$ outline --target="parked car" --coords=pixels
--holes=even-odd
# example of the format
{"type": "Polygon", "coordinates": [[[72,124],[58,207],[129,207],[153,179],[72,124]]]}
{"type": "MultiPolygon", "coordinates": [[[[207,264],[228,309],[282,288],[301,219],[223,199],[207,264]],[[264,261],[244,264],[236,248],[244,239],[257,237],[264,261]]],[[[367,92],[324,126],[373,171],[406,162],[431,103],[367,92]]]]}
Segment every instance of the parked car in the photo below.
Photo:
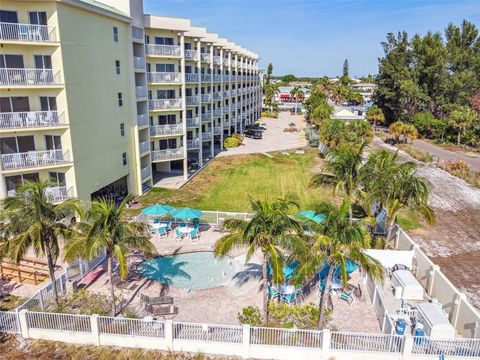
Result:
{"type": "Polygon", "coordinates": [[[255,139],[262,139],[262,133],[260,130],[252,129],[250,128],[245,131],[244,135],[247,137],[255,139]]]}
{"type": "Polygon", "coordinates": [[[194,170],[198,169],[199,165],[198,161],[197,160],[192,158],[188,158],[187,162],[188,164],[188,170],[194,170]]]}
{"type": "Polygon", "coordinates": [[[267,129],[266,124],[267,123],[257,123],[259,126],[260,130],[261,130],[263,131],[267,129]]]}
{"type": "Polygon", "coordinates": [[[245,129],[248,130],[262,131],[265,129],[262,129],[261,125],[257,123],[253,124],[251,124],[246,126],[245,129]]]}

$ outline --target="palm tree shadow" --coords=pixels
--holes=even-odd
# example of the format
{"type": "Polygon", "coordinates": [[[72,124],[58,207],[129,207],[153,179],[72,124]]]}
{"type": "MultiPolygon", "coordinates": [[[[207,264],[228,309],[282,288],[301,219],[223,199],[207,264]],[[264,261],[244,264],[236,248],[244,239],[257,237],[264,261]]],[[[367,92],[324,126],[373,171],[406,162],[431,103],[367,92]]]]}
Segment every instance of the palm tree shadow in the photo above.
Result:
{"type": "Polygon", "coordinates": [[[183,268],[187,262],[176,260],[174,256],[165,256],[156,261],[155,260],[145,261],[137,266],[137,271],[144,277],[161,283],[161,292],[168,291],[170,285],[173,285],[174,279],[180,277],[188,279],[192,278],[183,268]]]}
{"type": "Polygon", "coordinates": [[[262,264],[248,263],[245,266],[244,270],[238,272],[234,275],[232,279],[237,286],[242,286],[251,281],[256,280],[261,280],[262,278],[262,264]]]}

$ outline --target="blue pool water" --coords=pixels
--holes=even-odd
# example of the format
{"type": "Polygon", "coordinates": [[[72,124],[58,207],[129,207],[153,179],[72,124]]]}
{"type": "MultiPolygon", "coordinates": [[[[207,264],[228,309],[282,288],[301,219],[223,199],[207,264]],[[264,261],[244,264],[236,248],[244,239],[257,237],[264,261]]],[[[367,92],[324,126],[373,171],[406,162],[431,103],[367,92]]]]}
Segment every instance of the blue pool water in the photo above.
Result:
{"type": "Polygon", "coordinates": [[[179,288],[192,289],[196,290],[216,287],[226,283],[237,273],[235,263],[230,257],[216,258],[212,252],[197,252],[154,258],[138,265],[137,270],[142,276],[179,288]]]}

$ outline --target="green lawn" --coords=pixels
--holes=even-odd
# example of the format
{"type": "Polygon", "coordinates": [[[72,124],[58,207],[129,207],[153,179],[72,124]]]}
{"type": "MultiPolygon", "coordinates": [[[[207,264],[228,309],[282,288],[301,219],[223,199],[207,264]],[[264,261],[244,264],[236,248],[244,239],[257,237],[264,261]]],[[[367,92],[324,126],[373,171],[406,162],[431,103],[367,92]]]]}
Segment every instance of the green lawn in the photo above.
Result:
{"type": "Polygon", "coordinates": [[[260,154],[226,157],[215,159],[199,174],[180,190],[169,190],[156,188],[141,198],[142,206],[157,203],[164,203],[179,207],[187,206],[207,210],[236,211],[250,211],[249,198],[259,199],[281,197],[290,194],[296,195],[298,201],[305,209],[315,202],[329,198],[331,193],[328,189],[313,189],[308,186],[317,157],[316,152],[310,151],[305,154],[291,154],[287,156],[276,152],[273,159],[260,154]]]}

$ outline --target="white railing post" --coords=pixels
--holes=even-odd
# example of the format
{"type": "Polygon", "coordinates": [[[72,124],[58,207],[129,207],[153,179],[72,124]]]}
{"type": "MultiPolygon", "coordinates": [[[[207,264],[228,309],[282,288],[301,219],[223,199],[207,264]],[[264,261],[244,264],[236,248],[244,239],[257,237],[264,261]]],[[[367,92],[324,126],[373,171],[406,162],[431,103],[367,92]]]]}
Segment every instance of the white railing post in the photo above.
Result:
{"type": "Polygon", "coordinates": [[[250,357],[250,344],[251,326],[247,324],[243,324],[242,329],[242,349],[241,356],[244,358],[249,359],[250,357]]]}
{"type": "Polygon", "coordinates": [[[166,320],[164,325],[165,327],[165,339],[167,347],[170,351],[174,351],[174,338],[173,325],[173,321],[171,320],[166,320]]]}
{"type": "Polygon", "coordinates": [[[20,331],[23,338],[27,339],[28,337],[29,339],[29,331],[28,324],[27,320],[26,315],[28,311],[27,309],[23,309],[18,313],[19,319],[20,331]]]}
{"type": "Polygon", "coordinates": [[[99,315],[97,314],[92,314],[90,317],[91,335],[93,344],[97,346],[101,345],[100,344],[100,340],[99,323],[98,318],[99,320],[99,315]]]}
{"type": "Polygon", "coordinates": [[[402,359],[407,360],[412,359],[414,342],[414,337],[407,335],[408,336],[404,336],[403,346],[402,353],[402,359]]]}
{"type": "Polygon", "coordinates": [[[43,292],[41,289],[39,292],[39,299],[42,312],[43,310],[44,312],[44,303],[43,292]]]}
{"type": "Polygon", "coordinates": [[[456,296],[456,298],[454,302],[454,308],[452,314],[451,322],[454,328],[456,328],[457,327],[458,317],[462,301],[465,302],[467,302],[468,301],[465,294],[463,293],[457,293],[456,296]]]}
{"type": "Polygon", "coordinates": [[[440,267],[437,265],[433,265],[432,268],[431,272],[430,270],[430,275],[428,285],[428,293],[431,297],[432,295],[433,287],[435,279],[435,273],[440,271],[440,267]]]}
{"type": "Polygon", "coordinates": [[[322,355],[321,359],[325,360],[329,359],[330,346],[331,342],[331,334],[330,329],[326,328],[322,330],[322,343],[321,347],[322,355]]]}

